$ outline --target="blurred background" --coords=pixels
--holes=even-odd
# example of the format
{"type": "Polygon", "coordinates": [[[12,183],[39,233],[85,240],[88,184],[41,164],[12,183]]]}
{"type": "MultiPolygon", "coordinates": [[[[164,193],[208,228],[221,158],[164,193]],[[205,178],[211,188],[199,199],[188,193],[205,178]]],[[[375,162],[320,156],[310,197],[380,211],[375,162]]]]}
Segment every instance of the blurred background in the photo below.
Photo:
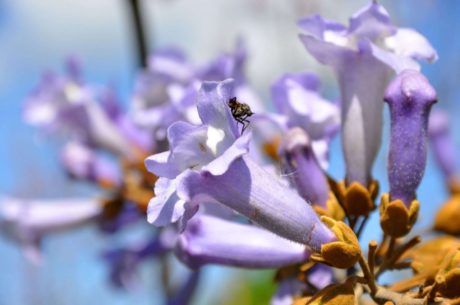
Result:
{"type": "MultiPolygon", "coordinates": [[[[126,109],[138,70],[135,47],[127,7],[127,0],[0,0],[0,194],[30,198],[56,198],[95,194],[97,190],[87,185],[69,180],[60,167],[58,157],[60,144],[54,139],[48,138],[23,122],[21,114],[25,98],[46,70],[62,70],[64,60],[70,55],[78,56],[83,64],[83,72],[88,83],[111,84],[122,98],[126,109]]],[[[298,41],[295,21],[306,15],[319,13],[325,17],[345,23],[351,14],[368,2],[363,0],[346,1],[326,0],[143,0],[141,4],[150,50],[172,46],[182,48],[193,63],[203,63],[224,51],[232,49],[238,36],[244,38],[248,48],[247,74],[250,82],[269,106],[269,85],[284,72],[298,72],[308,70],[319,74],[324,84],[323,93],[332,99],[337,99],[337,86],[329,68],[317,64],[298,41]]],[[[90,226],[70,233],[54,235],[44,241],[44,262],[38,267],[28,264],[17,245],[0,238],[0,304],[158,304],[159,286],[152,270],[159,266],[147,263],[142,266],[141,285],[133,291],[120,291],[109,286],[107,264],[101,263],[100,252],[109,244],[118,241],[101,236],[94,227],[90,226]]],[[[455,105],[460,99],[460,37],[456,31],[460,26],[460,2],[453,0],[407,0],[403,1],[380,1],[388,10],[395,24],[416,29],[428,38],[439,54],[439,61],[433,65],[423,65],[423,70],[437,90],[440,102],[436,107],[447,109],[451,117],[455,142],[460,150],[460,120],[455,120],[460,114],[460,108],[455,105]]],[[[220,267],[206,267],[204,280],[200,284],[194,304],[266,304],[274,288],[272,271],[244,271],[220,267]]],[[[425,177],[419,189],[419,199],[422,204],[420,230],[428,226],[437,207],[446,196],[440,175],[430,158],[425,177]]],[[[385,142],[373,171],[383,190],[387,189],[386,166],[387,146],[385,142]]],[[[341,157],[340,144],[338,140],[333,143],[331,174],[337,178],[343,177],[343,161],[341,157]]],[[[374,216],[365,232],[363,242],[374,238],[378,222],[374,216]]]]}

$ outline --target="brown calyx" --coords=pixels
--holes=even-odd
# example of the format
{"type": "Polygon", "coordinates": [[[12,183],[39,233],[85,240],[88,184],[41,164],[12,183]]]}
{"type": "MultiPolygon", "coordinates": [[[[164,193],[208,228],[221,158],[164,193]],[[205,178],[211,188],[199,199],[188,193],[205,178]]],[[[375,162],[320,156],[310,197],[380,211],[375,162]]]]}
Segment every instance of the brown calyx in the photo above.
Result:
{"type": "Polygon", "coordinates": [[[444,203],[437,213],[434,223],[434,229],[440,231],[444,232],[448,234],[456,235],[460,234],[460,194],[454,194],[448,201],[444,203]]]}
{"type": "Polygon", "coordinates": [[[378,193],[379,189],[379,185],[376,180],[372,180],[367,188],[358,182],[353,182],[350,184],[346,184],[345,180],[339,181],[341,182],[336,182],[330,179],[330,186],[332,190],[335,194],[340,204],[346,211],[348,215],[353,217],[364,216],[368,216],[371,211],[375,209],[375,199],[378,193]]]}
{"type": "Polygon", "coordinates": [[[398,238],[406,235],[410,231],[416,220],[418,215],[419,208],[419,204],[417,200],[413,200],[410,205],[409,208],[405,206],[403,202],[399,199],[390,201],[390,197],[388,193],[384,193],[381,198],[380,211],[380,223],[383,231],[388,235],[394,238],[398,238]]]}

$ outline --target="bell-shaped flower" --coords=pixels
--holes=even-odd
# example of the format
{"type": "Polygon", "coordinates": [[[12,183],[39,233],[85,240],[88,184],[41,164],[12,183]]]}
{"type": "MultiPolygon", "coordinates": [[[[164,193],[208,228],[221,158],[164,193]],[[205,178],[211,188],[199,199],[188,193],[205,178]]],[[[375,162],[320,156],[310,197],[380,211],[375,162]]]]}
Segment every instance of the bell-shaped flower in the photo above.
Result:
{"type": "Polygon", "coordinates": [[[62,76],[54,74],[46,74],[38,87],[27,99],[24,112],[24,117],[27,122],[32,125],[37,126],[49,131],[66,131],[74,137],[72,138],[78,140],[88,145],[105,149],[125,157],[133,157],[133,149],[130,147],[132,143],[124,136],[112,119],[110,114],[104,107],[104,103],[100,101],[101,96],[92,88],[85,85],[72,74],[62,76]]]}
{"type": "Polygon", "coordinates": [[[233,81],[227,80],[222,82],[204,82],[200,91],[196,108],[204,125],[196,126],[181,122],[174,123],[167,131],[171,150],[147,158],[145,163],[149,171],[160,177],[155,186],[156,197],[149,202],[148,219],[152,224],[161,225],[180,220],[183,225],[198,209],[200,202],[216,202],[227,206],[281,236],[309,246],[318,251],[323,243],[335,240],[335,236],[321,222],[311,207],[294,191],[281,182],[279,178],[267,172],[248,157],[243,157],[248,151],[250,135],[248,131],[242,134],[228,106],[228,101],[233,95],[233,81]]]}
{"type": "Polygon", "coordinates": [[[448,116],[446,112],[439,110],[433,111],[429,119],[429,124],[428,133],[434,157],[445,178],[448,183],[453,183],[459,180],[458,173],[459,175],[456,157],[456,148],[450,130],[450,125],[448,116]]]}
{"type": "Polygon", "coordinates": [[[0,199],[0,224],[1,232],[14,241],[18,242],[23,246],[26,256],[34,262],[39,262],[40,258],[40,243],[44,235],[69,230],[96,220],[101,212],[101,202],[91,199],[73,199],[51,200],[32,200],[4,197],[0,199]]]}
{"type": "Polygon", "coordinates": [[[280,237],[268,231],[253,225],[236,223],[231,221],[225,220],[210,216],[202,215],[193,218],[187,226],[186,230],[180,235],[178,245],[176,251],[176,255],[186,264],[191,268],[195,269],[207,264],[217,264],[235,267],[252,268],[279,268],[287,265],[299,263],[307,260],[310,254],[304,245],[298,244],[280,237]]]}
{"type": "Polygon", "coordinates": [[[321,63],[331,66],[334,70],[340,86],[341,100],[342,142],[346,164],[346,179],[349,184],[356,181],[367,187],[371,179],[373,163],[380,147],[381,138],[383,106],[382,102],[384,91],[393,72],[398,73],[405,69],[413,69],[418,70],[419,66],[415,60],[423,59],[431,62],[437,59],[436,52],[423,36],[414,30],[405,28],[397,28],[391,24],[389,15],[384,8],[374,0],[368,5],[352,16],[348,28],[341,24],[325,20],[319,16],[308,17],[299,21],[299,25],[307,34],[300,34],[300,39],[311,55],[321,63]]]}
{"type": "Polygon", "coordinates": [[[412,70],[405,70],[396,77],[390,84],[385,93],[385,100],[388,104],[390,109],[391,123],[391,131],[388,167],[391,200],[401,199],[407,207],[416,197],[416,190],[423,176],[426,164],[427,152],[428,119],[432,105],[436,102],[436,92],[425,77],[419,72],[412,70]]]}
{"type": "Polygon", "coordinates": [[[285,131],[292,128],[298,127],[306,131],[311,140],[311,144],[315,153],[322,167],[326,169],[328,162],[328,146],[331,139],[339,129],[340,123],[340,118],[339,107],[323,98],[319,93],[320,83],[319,79],[313,74],[307,73],[302,73],[296,74],[290,73],[284,75],[273,84],[271,89],[272,93],[272,97],[277,113],[268,116],[274,121],[285,131]]]}

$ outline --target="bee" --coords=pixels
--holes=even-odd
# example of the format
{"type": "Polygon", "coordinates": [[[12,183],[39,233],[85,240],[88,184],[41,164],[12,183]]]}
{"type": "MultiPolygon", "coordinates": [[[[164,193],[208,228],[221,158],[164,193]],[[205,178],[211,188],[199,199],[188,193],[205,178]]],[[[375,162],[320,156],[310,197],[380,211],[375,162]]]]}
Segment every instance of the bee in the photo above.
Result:
{"type": "Polygon", "coordinates": [[[253,115],[254,114],[251,110],[250,106],[245,103],[239,102],[236,97],[229,98],[228,105],[231,110],[231,113],[233,117],[237,122],[237,123],[241,123],[243,127],[241,133],[242,135],[244,131],[248,126],[249,126],[250,122],[247,118],[253,115]]]}

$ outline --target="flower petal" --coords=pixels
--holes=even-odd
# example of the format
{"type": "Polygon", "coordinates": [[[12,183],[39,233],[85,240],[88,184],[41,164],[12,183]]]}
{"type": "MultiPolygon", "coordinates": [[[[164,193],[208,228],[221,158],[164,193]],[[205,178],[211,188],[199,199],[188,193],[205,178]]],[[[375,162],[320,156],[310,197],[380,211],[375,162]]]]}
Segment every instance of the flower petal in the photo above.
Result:
{"type": "Polygon", "coordinates": [[[147,217],[148,222],[157,226],[164,226],[178,221],[183,216],[185,209],[184,204],[186,203],[178,197],[176,193],[176,189],[177,179],[171,180],[162,177],[157,180],[155,187],[155,197],[151,199],[148,206],[147,217]]]}
{"type": "Polygon", "coordinates": [[[412,29],[408,28],[398,28],[394,36],[390,36],[385,39],[385,44],[387,48],[388,48],[396,54],[403,56],[412,58],[418,60],[424,60],[429,62],[433,62],[438,59],[438,55],[436,51],[428,41],[425,37],[418,32],[412,29]]]}

